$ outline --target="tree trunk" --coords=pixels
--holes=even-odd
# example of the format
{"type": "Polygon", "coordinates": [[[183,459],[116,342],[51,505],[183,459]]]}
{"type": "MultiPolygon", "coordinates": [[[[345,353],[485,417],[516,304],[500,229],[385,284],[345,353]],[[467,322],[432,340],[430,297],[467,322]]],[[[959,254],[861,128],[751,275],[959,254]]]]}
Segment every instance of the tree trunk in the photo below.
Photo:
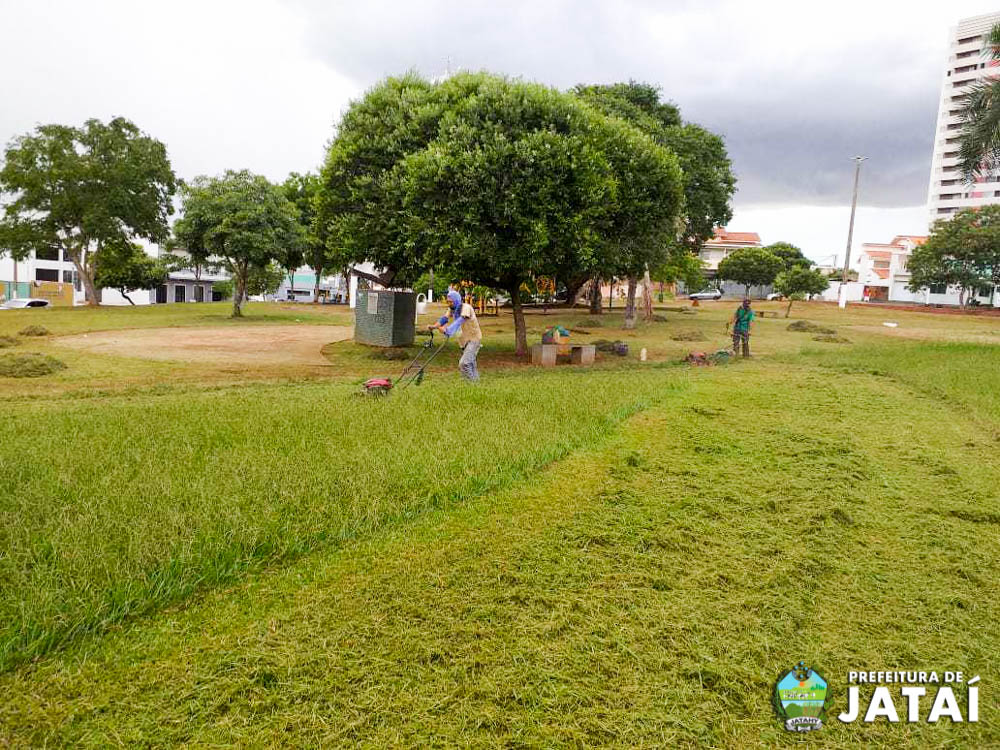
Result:
{"type": "Polygon", "coordinates": [[[134,306],[135,304],[130,298],[127,293],[125,289],[120,289],[121,296],[127,300],[128,301],[130,305],[134,306]]]}
{"type": "Polygon", "coordinates": [[[652,282],[651,281],[648,268],[644,271],[643,284],[643,291],[642,300],[644,321],[651,322],[653,318],[652,282]]]}
{"type": "Polygon", "coordinates": [[[590,306],[589,313],[597,315],[603,314],[603,310],[601,290],[601,279],[595,276],[590,281],[591,285],[589,298],[590,306]]]}
{"type": "Polygon", "coordinates": [[[748,299],[750,298],[750,284],[745,284],[745,298],[748,299]]]}
{"type": "Polygon", "coordinates": [[[75,253],[68,253],[80,278],[85,290],[86,302],[87,306],[96,306],[100,305],[100,298],[95,287],[92,275],[84,257],[81,257],[84,251],[80,250],[75,253]]]}
{"type": "Polygon", "coordinates": [[[567,282],[567,299],[563,307],[572,308],[575,306],[577,297],[581,288],[587,281],[586,277],[582,277],[578,279],[573,279],[567,282]]]}
{"type": "Polygon", "coordinates": [[[515,354],[520,357],[526,356],[528,352],[527,345],[526,331],[523,308],[520,298],[520,284],[514,284],[508,291],[510,292],[515,328],[515,337],[516,345],[515,354]]]}
{"type": "Polygon", "coordinates": [[[322,266],[318,266],[320,267],[314,268],[316,277],[314,291],[314,302],[319,302],[320,284],[321,273],[322,271],[322,266]]]}
{"type": "Polygon", "coordinates": [[[627,291],[625,307],[624,329],[634,329],[636,324],[636,312],[635,305],[637,286],[637,277],[634,275],[629,275],[627,282],[627,291]]]}
{"type": "Polygon", "coordinates": [[[791,308],[792,308],[793,300],[791,297],[789,297],[788,306],[787,306],[785,318],[787,319],[789,317],[791,308]]]}
{"type": "Polygon", "coordinates": [[[242,306],[246,293],[248,278],[248,265],[244,264],[236,267],[235,282],[235,287],[233,299],[233,308],[232,317],[237,318],[242,316],[242,306]]]}
{"type": "Polygon", "coordinates": [[[965,308],[965,293],[966,291],[964,286],[960,286],[959,300],[959,304],[960,308],[965,308]]]}

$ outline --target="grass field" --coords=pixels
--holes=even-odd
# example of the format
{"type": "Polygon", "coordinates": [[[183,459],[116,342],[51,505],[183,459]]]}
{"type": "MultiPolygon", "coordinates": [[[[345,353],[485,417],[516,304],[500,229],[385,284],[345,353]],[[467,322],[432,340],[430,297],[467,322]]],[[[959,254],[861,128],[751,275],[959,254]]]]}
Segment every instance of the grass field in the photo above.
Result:
{"type": "Polygon", "coordinates": [[[229,372],[219,364],[106,356],[60,346],[60,336],[99,330],[265,324],[342,325],[350,320],[340,310],[252,306],[247,322],[230,322],[216,306],[26,312],[0,318],[0,336],[39,321],[55,335],[15,347],[59,357],[68,368],[40,379],[0,379],[7,404],[0,456],[0,745],[504,746],[745,747],[797,744],[771,712],[770,690],[779,674],[801,659],[821,669],[835,691],[826,727],[808,739],[811,746],[987,747],[1000,744],[995,695],[1000,620],[1000,463],[1000,319],[801,305],[791,315],[834,327],[850,344],[819,343],[773,316],[759,321],[753,361],[693,370],[676,362],[689,350],[721,347],[728,304],[707,304],[695,314],[661,311],[664,320],[625,333],[615,315],[596,326],[581,312],[528,316],[533,337],[554,321],[575,329],[575,340],[625,338],[632,350],[628,358],[602,357],[593,370],[529,368],[513,359],[509,318],[485,319],[484,381],[468,388],[452,372],[458,354],[450,349],[425,385],[375,402],[354,396],[360,378],[397,371],[402,364],[347,341],[325,347],[328,369],[265,365],[229,372]],[[979,724],[842,724],[834,718],[846,705],[845,672],[858,669],[960,669],[983,677],[979,724]]]}

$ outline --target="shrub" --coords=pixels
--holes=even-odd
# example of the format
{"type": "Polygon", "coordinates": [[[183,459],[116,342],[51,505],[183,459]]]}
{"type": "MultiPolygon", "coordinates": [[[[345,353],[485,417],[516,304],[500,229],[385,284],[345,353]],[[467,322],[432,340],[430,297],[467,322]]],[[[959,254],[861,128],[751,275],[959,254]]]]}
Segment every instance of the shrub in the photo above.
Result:
{"type": "Polygon", "coordinates": [[[19,331],[19,335],[29,337],[35,337],[46,336],[50,334],[49,330],[43,326],[37,325],[30,325],[19,331]]]}
{"type": "Polygon", "coordinates": [[[64,363],[52,357],[38,353],[27,353],[23,354],[8,354],[0,357],[0,377],[24,378],[29,377],[39,377],[53,373],[66,368],[64,363]]]}

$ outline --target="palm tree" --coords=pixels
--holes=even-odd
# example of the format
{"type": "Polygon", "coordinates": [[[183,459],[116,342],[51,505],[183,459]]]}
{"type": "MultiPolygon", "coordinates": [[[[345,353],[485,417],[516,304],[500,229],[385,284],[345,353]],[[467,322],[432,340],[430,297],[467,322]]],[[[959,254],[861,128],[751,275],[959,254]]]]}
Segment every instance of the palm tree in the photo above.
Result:
{"type": "MultiPolygon", "coordinates": [[[[971,183],[978,177],[1000,167],[1000,77],[989,76],[973,83],[966,94],[960,112],[962,126],[960,132],[960,165],[964,178],[971,183]]],[[[1000,24],[996,24],[983,39],[989,54],[991,67],[1000,63],[1000,24]]]]}

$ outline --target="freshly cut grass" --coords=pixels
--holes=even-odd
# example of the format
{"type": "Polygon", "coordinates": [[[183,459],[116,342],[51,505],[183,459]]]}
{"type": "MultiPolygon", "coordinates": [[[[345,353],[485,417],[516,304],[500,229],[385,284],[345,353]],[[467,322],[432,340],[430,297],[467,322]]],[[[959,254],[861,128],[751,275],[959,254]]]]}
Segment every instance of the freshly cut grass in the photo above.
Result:
{"type": "Polygon", "coordinates": [[[850,339],[834,334],[819,334],[812,337],[812,340],[825,343],[846,344],[851,343],[850,339]]]}
{"type": "Polygon", "coordinates": [[[13,347],[19,345],[20,341],[16,338],[11,336],[4,335],[0,337],[0,349],[13,347]]]}
{"type": "Polygon", "coordinates": [[[52,374],[66,368],[63,362],[53,357],[38,353],[12,353],[0,356],[0,377],[15,378],[34,378],[52,374]]]}
{"type": "Polygon", "coordinates": [[[41,337],[50,335],[50,331],[43,326],[37,325],[29,325],[19,331],[19,335],[26,337],[41,337]]]}
{"type": "Polygon", "coordinates": [[[704,332],[697,330],[685,330],[673,333],[670,337],[672,341],[686,341],[690,342],[707,340],[708,338],[704,332]]]}
{"type": "Polygon", "coordinates": [[[835,329],[829,327],[816,324],[806,320],[798,320],[791,323],[786,328],[790,331],[815,333],[827,335],[831,335],[836,333],[835,329]]]}
{"type": "Polygon", "coordinates": [[[130,615],[147,612],[208,586],[233,579],[248,570],[349,538],[432,507],[446,506],[505,484],[607,434],[619,421],[678,384],[655,370],[633,376],[624,390],[615,374],[574,371],[498,378],[477,388],[459,387],[451,375],[381,401],[357,399],[352,385],[261,386],[210,392],[182,392],[153,397],[20,404],[6,410],[0,457],[11,492],[0,496],[0,581],[0,669],[41,654],[79,634],[100,631],[130,615]]]}
{"type": "Polygon", "coordinates": [[[835,717],[846,708],[846,672],[851,669],[967,669],[969,674],[995,674],[1000,646],[1000,546],[991,519],[1000,514],[994,490],[1000,479],[992,437],[976,433],[949,402],[917,397],[902,383],[860,372],[842,374],[841,387],[856,408],[847,412],[826,371],[757,361],[737,369],[705,369],[601,444],[579,451],[525,481],[388,526],[338,548],[324,548],[272,574],[264,574],[0,678],[0,734],[16,745],[628,747],[779,747],[797,743],[771,712],[773,680],[800,659],[819,668],[831,683],[833,702],[824,729],[809,741],[825,747],[996,747],[1000,742],[993,704],[981,703],[980,723],[839,723],[835,717]]]}

